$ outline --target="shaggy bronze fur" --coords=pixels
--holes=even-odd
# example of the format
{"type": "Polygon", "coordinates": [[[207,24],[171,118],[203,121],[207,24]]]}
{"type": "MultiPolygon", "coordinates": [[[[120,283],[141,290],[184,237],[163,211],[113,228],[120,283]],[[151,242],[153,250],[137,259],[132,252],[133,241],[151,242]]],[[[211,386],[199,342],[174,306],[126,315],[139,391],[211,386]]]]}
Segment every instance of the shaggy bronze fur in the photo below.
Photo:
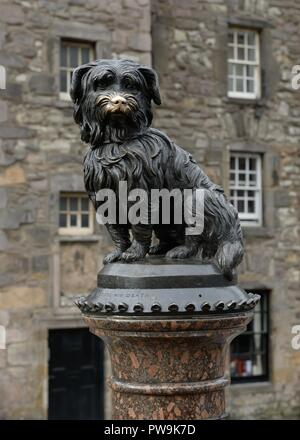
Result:
{"type": "Polygon", "coordinates": [[[74,105],[74,119],[80,127],[82,140],[91,145],[84,159],[84,175],[86,190],[96,209],[99,203],[96,199],[97,191],[104,188],[113,189],[118,196],[118,186],[120,181],[127,181],[128,191],[139,188],[149,192],[153,189],[194,189],[201,188],[205,190],[204,217],[204,229],[201,235],[185,235],[186,224],[136,224],[108,224],[107,227],[115,244],[115,250],[105,257],[104,263],[118,261],[133,261],[144,258],[146,254],[164,254],[169,258],[184,258],[195,257],[205,261],[214,261],[228,278],[232,278],[232,269],[241,262],[243,255],[242,233],[236,210],[226,198],[221,187],[213,184],[193,159],[191,155],[171,141],[164,133],[150,127],[152,120],[151,102],[161,104],[157,74],[153,70],[128,60],[98,60],[79,67],[73,72],[71,95],[74,105]],[[150,247],[153,230],[159,241],[157,245],[150,247]],[[129,232],[131,228],[133,239],[131,243],[129,232]]]}

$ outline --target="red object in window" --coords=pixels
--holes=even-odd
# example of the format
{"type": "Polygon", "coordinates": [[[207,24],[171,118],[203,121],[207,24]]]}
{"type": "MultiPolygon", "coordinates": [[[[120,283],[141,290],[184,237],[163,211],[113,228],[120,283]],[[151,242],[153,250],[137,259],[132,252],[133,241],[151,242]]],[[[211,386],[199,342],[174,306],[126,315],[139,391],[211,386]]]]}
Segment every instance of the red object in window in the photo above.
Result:
{"type": "Polygon", "coordinates": [[[246,375],[247,375],[246,366],[246,362],[244,359],[240,358],[233,358],[231,361],[233,372],[234,370],[234,375],[238,377],[242,377],[246,375]]]}

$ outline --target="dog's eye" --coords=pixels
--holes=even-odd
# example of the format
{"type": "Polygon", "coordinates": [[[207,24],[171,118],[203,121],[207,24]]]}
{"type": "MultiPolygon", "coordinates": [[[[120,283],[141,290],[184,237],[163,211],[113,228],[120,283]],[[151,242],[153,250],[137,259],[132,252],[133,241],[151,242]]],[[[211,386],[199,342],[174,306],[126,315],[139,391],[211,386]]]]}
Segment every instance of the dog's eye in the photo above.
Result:
{"type": "Polygon", "coordinates": [[[113,79],[113,75],[109,74],[104,76],[100,78],[97,78],[95,84],[96,84],[96,88],[104,88],[108,86],[112,83],[113,79]]]}
{"type": "Polygon", "coordinates": [[[125,79],[124,77],[123,85],[124,83],[124,88],[128,90],[132,90],[137,88],[137,85],[131,78],[127,77],[125,79]]]}

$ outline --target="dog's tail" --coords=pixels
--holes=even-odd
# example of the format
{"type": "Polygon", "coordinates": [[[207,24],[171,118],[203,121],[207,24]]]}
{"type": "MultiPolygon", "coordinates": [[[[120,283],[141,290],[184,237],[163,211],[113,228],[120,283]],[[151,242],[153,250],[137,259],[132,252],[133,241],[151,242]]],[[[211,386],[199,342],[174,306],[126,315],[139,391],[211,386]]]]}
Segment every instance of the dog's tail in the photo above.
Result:
{"type": "Polygon", "coordinates": [[[232,269],[238,265],[242,260],[244,252],[243,245],[241,240],[237,240],[232,242],[228,241],[223,242],[218,249],[215,255],[215,259],[218,266],[224,275],[227,279],[232,280],[233,276],[232,269]]]}

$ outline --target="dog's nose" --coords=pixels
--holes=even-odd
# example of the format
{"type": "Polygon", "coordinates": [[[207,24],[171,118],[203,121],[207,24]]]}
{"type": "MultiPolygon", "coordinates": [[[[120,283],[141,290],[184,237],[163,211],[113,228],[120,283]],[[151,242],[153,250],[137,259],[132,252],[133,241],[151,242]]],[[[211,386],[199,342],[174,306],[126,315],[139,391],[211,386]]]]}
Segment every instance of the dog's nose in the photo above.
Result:
{"type": "Polygon", "coordinates": [[[114,97],[111,100],[112,104],[118,105],[125,104],[126,104],[126,99],[123,97],[119,95],[114,97]]]}

